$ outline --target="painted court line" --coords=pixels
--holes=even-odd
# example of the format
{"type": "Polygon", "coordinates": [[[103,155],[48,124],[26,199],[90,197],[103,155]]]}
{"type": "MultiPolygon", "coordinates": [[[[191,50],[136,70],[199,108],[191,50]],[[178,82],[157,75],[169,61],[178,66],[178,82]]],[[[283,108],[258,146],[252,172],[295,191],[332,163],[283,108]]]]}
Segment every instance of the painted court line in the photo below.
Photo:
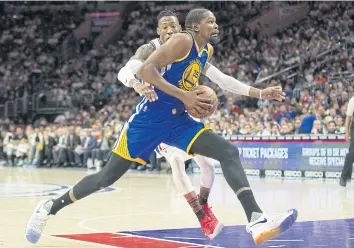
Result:
{"type": "Polygon", "coordinates": [[[71,239],[64,237],[63,237],[59,235],[53,235],[52,237],[60,238],[69,242],[69,241],[73,242],[72,241],[80,243],[89,243],[87,244],[103,247],[109,247],[124,248],[122,247],[113,246],[99,243],[98,243],[82,240],[75,239],[71,239]]]}
{"type": "Polygon", "coordinates": [[[207,247],[216,247],[214,246],[196,244],[185,242],[174,241],[157,238],[153,238],[136,235],[125,234],[115,233],[93,233],[91,234],[79,234],[59,235],[55,235],[55,237],[59,237],[78,241],[91,242],[89,243],[104,245],[113,247],[130,248],[143,248],[160,247],[171,248],[192,247],[196,247],[200,248],[207,247]],[[125,236],[124,240],[119,238],[125,236]]]}
{"type": "Polygon", "coordinates": [[[205,238],[201,238],[187,237],[176,237],[164,236],[166,237],[162,237],[168,239],[168,238],[175,239],[179,239],[194,240],[205,240],[205,238]]]}
{"type": "MultiPolygon", "coordinates": [[[[138,237],[151,239],[161,241],[167,241],[175,243],[182,243],[195,246],[200,247],[201,247],[199,244],[187,242],[181,241],[168,240],[159,238],[152,237],[148,237],[134,234],[135,235],[131,235],[137,237],[138,237]]],[[[206,247],[215,248],[221,248],[217,246],[213,246],[210,245],[206,247]]],[[[125,234],[123,233],[116,233],[119,234],[125,234]]],[[[202,247],[205,247],[204,244],[202,247]]]]}
{"type": "Polygon", "coordinates": [[[269,240],[269,242],[304,242],[304,240],[278,240],[272,239],[274,240],[269,240]]]}
{"type": "MultiPolygon", "coordinates": [[[[182,241],[169,240],[162,238],[148,237],[135,234],[131,234],[115,232],[105,232],[107,233],[114,234],[123,235],[125,236],[116,237],[114,237],[118,239],[122,237],[127,237],[125,238],[132,237],[143,238],[152,240],[168,242],[179,244],[187,245],[187,247],[200,247],[217,248],[221,248],[217,246],[207,245],[201,245],[197,243],[186,242],[182,241]]],[[[114,214],[116,215],[101,216],[99,217],[86,219],[81,221],[77,223],[77,226],[84,229],[96,232],[103,232],[97,229],[88,227],[87,223],[93,221],[95,221],[114,217],[127,216],[126,214],[114,214]]],[[[160,215],[164,213],[158,212],[146,212],[144,213],[130,214],[130,216],[153,215],[160,215]]],[[[194,238],[200,240],[205,240],[202,238],[194,238]]]]}

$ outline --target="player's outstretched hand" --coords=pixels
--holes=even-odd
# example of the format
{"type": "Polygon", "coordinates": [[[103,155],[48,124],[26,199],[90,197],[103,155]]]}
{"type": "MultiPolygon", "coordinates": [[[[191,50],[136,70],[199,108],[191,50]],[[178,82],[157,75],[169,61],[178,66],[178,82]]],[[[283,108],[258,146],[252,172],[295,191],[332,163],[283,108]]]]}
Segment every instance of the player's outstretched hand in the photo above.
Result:
{"type": "Polygon", "coordinates": [[[193,91],[185,91],[182,99],[180,99],[184,104],[187,110],[190,109],[194,109],[200,114],[205,114],[209,112],[213,107],[212,103],[212,99],[204,98],[198,95],[203,94],[204,90],[202,89],[197,89],[193,91]]]}
{"type": "Polygon", "coordinates": [[[282,91],[282,87],[280,86],[272,86],[274,87],[269,87],[265,89],[263,89],[261,93],[262,99],[269,100],[275,100],[282,101],[285,99],[286,93],[282,91]]]}
{"type": "Polygon", "coordinates": [[[152,86],[146,83],[142,83],[142,84],[137,81],[137,82],[133,84],[133,87],[136,92],[145,97],[151,102],[153,102],[157,100],[158,98],[156,93],[152,86]]]}

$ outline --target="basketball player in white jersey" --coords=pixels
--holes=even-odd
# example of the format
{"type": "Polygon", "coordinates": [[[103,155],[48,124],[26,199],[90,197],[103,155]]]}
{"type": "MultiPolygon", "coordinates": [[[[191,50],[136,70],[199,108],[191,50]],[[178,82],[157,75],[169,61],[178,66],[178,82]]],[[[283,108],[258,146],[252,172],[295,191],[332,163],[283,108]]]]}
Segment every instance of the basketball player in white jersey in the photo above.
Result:
{"type": "MultiPolygon", "coordinates": [[[[185,170],[185,161],[192,158],[185,152],[177,148],[161,143],[155,151],[164,156],[171,166],[173,178],[175,184],[177,188],[184,196],[198,218],[201,222],[201,217],[205,214],[213,220],[213,225],[210,226],[209,235],[206,234],[202,221],[201,223],[203,233],[210,239],[216,237],[220,232],[223,226],[214,215],[208,205],[208,197],[213,184],[215,175],[214,169],[215,160],[203,156],[197,155],[192,157],[201,169],[201,178],[200,195],[198,197],[185,170]]],[[[177,16],[174,11],[166,10],[157,15],[158,23],[157,33],[160,37],[153,40],[146,44],[139,47],[136,53],[118,73],[118,78],[125,86],[134,88],[136,92],[145,97],[150,101],[154,101],[158,100],[153,88],[147,84],[138,80],[135,76],[137,70],[144,60],[146,60],[153,52],[161,47],[172,35],[181,31],[177,16]]],[[[217,84],[223,89],[236,94],[261,98],[263,93],[257,95],[254,92],[253,88],[240,82],[232,77],[224,74],[214,66],[208,63],[203,73],[213,82],[217,84]]],[[[163,68],[160,72],[162,74],[170,68],[163,68]]],[[[275,90],[281,90],[281,87],[274,87],[275,90]]]]}

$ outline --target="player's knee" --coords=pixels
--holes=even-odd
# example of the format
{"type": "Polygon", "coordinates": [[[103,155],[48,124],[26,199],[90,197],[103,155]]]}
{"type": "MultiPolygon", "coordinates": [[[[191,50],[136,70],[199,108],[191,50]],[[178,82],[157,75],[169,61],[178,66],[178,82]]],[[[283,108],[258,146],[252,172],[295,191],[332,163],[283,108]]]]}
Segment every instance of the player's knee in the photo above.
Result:
{"type": "Polygon", "coordinates": [[[206,162],[205,163],[208,169],[214,171],[215,169],[215,161],[214,159],[206,158],[206,162]]]}
{"type": "Polygon", "coordinates": [[[214,165],[209,163],[208,166],[209,164],[208,168],[211,174],[215,174],[215,166],[214,165]]]}
{"type": "Polygon", "coordinates": [[[239,149],[235,146],[230,143],[229,143],[227,147],[223,150],[223,160],[229,160],[227,161],[233,160],[231,161],[237,160],[235,161],[239,160],[240,154],[239,149]]]}
{"type": "Polygon", "coordinates": [[[185,165],[184,160],[180,158],[177,156],[170,156],[168,161],[171,167],[174,177],[178,177],[182,178],[184,176],[185,172],[185,165]]]}
{"type": "Polygon", "coordinates": [[[348,158],[351,158],[349,159],[354,160],[354,150],[351,151],[347,154],[348,158]]]}
{"type": "Polygon", "coordinates": [[[102,189],[110,186],[118,180],[117,176],[113,175],[102,175],[100,178],[98,185],[99,185],[99,189],[102,189]]]}
{"type": "Polygon", "coordinates": [[[97,175],[97,179],[96,181],[98,190],[111,186],[114,183],[119,179],[119,175],[111,172],[107,170],[102,170],[95,175],[97,175]]]}
{"type": "Polygon", "coordinates": [[[202,170],[206,170],[212,173],[215,171],[215,167],[213,162],[214,161],[210,159],[205,157],[204,160],[200,161],[202,163],[198,165],[200,166],[202,170]]]}

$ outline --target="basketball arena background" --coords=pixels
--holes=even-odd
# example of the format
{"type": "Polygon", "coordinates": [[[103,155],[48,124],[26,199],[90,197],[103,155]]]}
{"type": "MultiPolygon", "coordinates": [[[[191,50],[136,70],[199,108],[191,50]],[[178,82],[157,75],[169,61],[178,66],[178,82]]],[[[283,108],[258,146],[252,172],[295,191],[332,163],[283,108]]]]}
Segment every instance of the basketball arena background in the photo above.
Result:
{"type": "MultiPolygon", "coordinates": [[[[353,46],[354,42],[353,25],[354,6],[352,2],[209,2],[180,1],[162,2],[4,2],[0,3],[1,20],[0,25],[0,117],[1,137],[0,158],[2,166],[60,167],[101,168],[109,156],[111,147],[139,97],[132,89],[126,88],[117,80],[117,74],[139,46],[156,37],[157,14],[165,8],[177,10],[182,25],[186,13],[193,7],[204,7],[213,10],[220,28],[221,41],[215,48],[213,63],[224,72],[248,84],[262,88],[273,85],[282,85],[288,96],[283,103],[264,101],[233,95],[223,91],[203,76],[200,81],[214,89],[218,94],[220,105],[216,113],[205,121],[218,133],[239,147],[244,167],[249,175],[308,177],[338,177],[349,145],[344,141],[344,127],[345,113],[348,101],[353,95],[353,46]]],[[[160,165],[152,158],[148,167],[133,165],[132,170],[161,170],[160,165]]],[[[199,169],[192,166],[195,173],[199,169]]]]}

